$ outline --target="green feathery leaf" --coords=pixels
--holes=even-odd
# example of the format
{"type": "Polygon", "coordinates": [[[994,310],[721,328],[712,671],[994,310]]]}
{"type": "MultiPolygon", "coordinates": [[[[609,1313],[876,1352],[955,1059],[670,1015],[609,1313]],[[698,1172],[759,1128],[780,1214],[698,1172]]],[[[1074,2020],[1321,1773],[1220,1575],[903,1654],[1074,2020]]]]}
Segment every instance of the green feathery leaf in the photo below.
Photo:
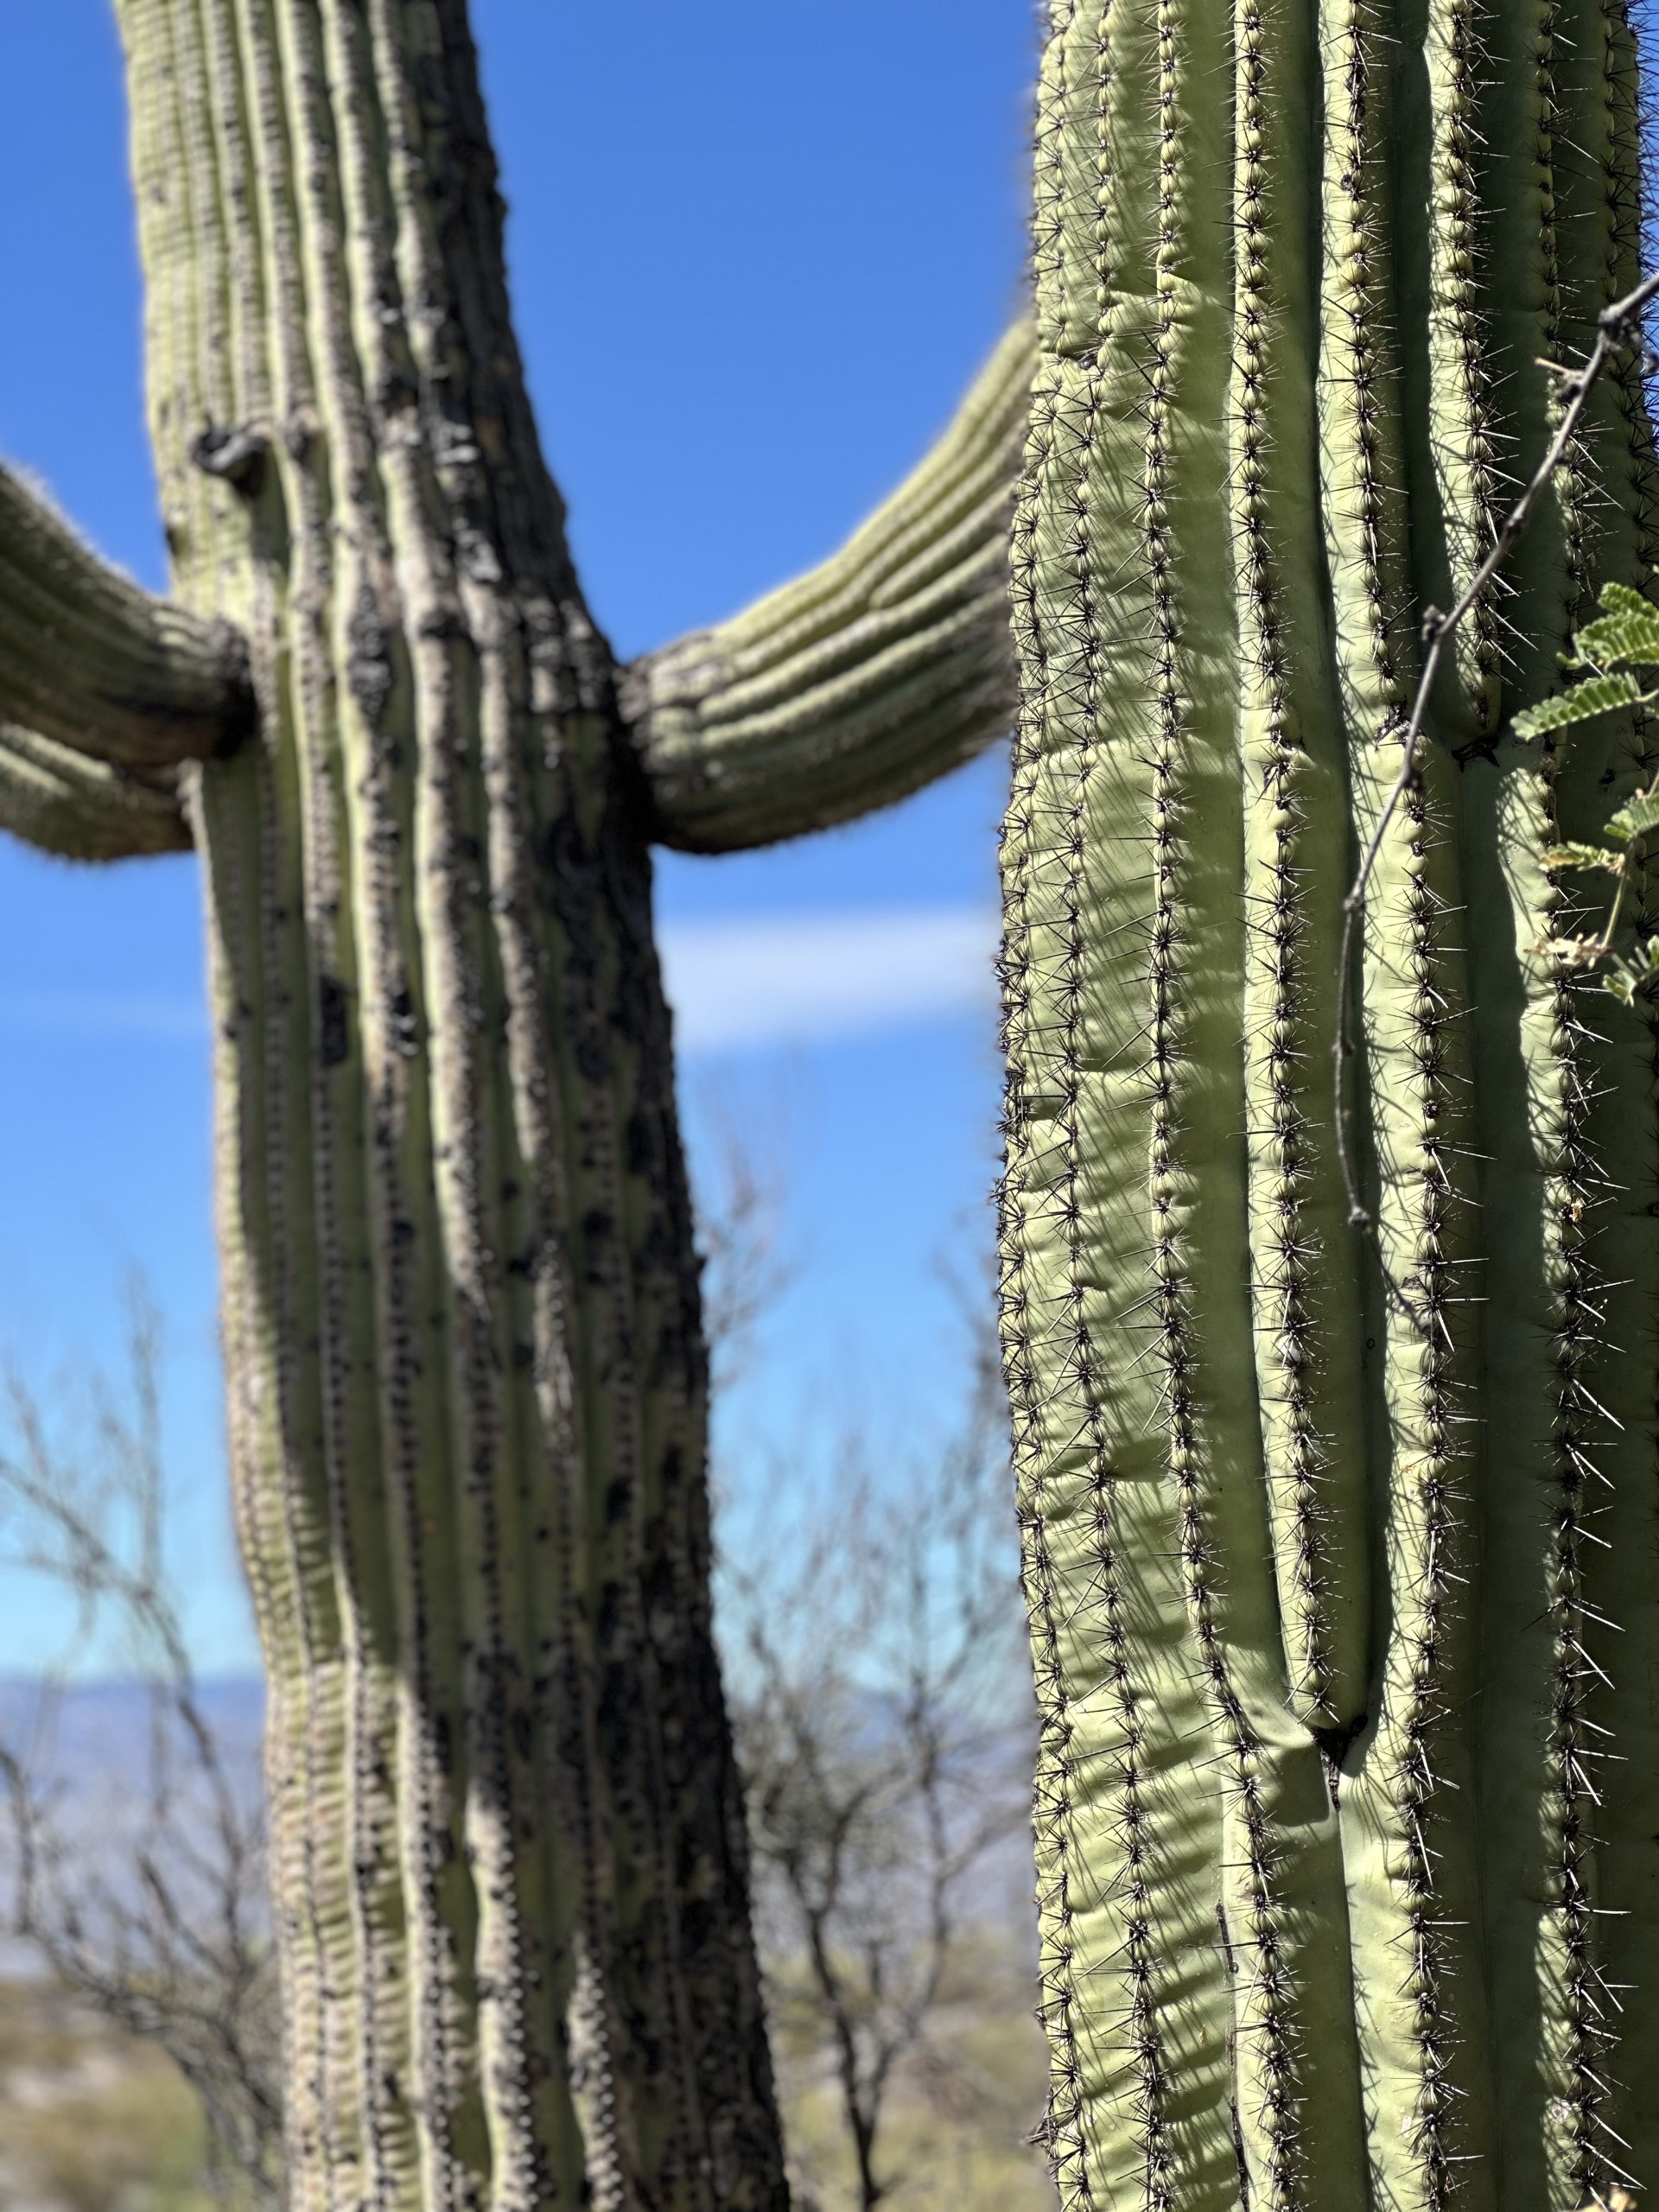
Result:
{"type": "Polygon", "coordinates": [[[1616,959],[1604,980],[1606,990],[1627,1006],[1633,1004],[1637,995],[1659,973],[1659,937],[1638,942],[1629,958],[1616,959]]]}
{"type": "Polygon", "coordinates": [[[1513,726],[1516,736],[1531,738],[1558,728],[1577,724],[1641,700],[1644,696],[1635,677],[1624,671],[1595,676],[1516,715],[1513,726]]]}
{"type": "Polygon", "coordinates": [[[1572,868],[1603,869],[1614,874],[1623,873],[1626,857],[1608,849],[1576,842],[1569,842],[1546,851],[1543,856],[1545,865],[1551,869],[1572,868]]]}
{"type": "Polygon", "coordinates": [[[1659,609],[1627,586],[1610,583],[1600,594],[1603,615],[1579,632],[1574,641],[1574,653],[1568,664],[1601,668],[1624,661],[1643,665],[1659,665],[1659,609]]]}
{"type": "Polygon", "coordinates": [[[1659,792],[1649,791],[1640,794],[1611,816],[1605,825],[1607,833],[1626,842],[1634,841],[1659,825],[1659,792]]]}

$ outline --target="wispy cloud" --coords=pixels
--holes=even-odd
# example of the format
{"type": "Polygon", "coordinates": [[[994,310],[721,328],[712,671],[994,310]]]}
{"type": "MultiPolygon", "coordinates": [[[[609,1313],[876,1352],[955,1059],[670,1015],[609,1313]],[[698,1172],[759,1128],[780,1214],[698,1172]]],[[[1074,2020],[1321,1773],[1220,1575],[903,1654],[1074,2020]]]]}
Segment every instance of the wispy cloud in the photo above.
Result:
{"type": "Polygon", "coordinates": [[[131,995],[0,990],[0,1028],[16,1032],[108,1036],[118,1035],[155,1039],[195,1041],[207,1034],[206,1006],[200,1001],[131,995]]]}
{"type": "MultiPolygon", "coordinates": [[[[993,1006],[998,924],[994,912],[975,906],[768,914],[672,923],[659,933],[664,976],[682,1052],[704,1053],[785,1042],[824,1040],[987,1009],[993,1006]]],[[[0,1031],[194,1042],[207,1034],[203,1002],[153,995],[0,990],[0,1031]]]]}
{"type": "Polygon", "coordinates": [[[994,912],[975,906],[771,915],[671,924],[660,932],[664,977],[682,1051],[696,1053],[792,1040],[825,1039],[988,1008],[994,1003],[998,922],[994,912]]]}

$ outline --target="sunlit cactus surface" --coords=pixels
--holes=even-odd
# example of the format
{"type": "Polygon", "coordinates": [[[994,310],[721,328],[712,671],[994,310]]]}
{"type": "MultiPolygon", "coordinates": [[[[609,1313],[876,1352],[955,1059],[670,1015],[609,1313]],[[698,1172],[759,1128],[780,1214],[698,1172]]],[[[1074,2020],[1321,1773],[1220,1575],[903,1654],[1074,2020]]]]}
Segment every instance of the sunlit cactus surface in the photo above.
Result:
{"type": "MultiPolygon", "coordinates": [[[[1396,779],[1430,609],[1452,607],[1550,439],[1569,365],[1639,273],[1638,105],[1631,30],[1618,2],[1056,0],[1041,73],[1035,227],[1040,363],[1013,560],[1022,707],[1004,859],[1008,1084],[1003,1315],[1043,1738],[1037,1801],[1044,2012],[1055,2056],[1049,2135],[1067,2208],[1567,2211],[1632,2179],[1659,2186],[1659,1180],[1652,1004],[1625,1007],[1541,946],[1584,926],[1586,880],[1548,858],[1651,779],[1659,747],[1641,710],[1522,742],[1510,720],[1560,682],[1558,656],[1606,582],[1650,589],[1655,548],[1651,442],[1637,364],[1618,359],[1497,588],[1460,627],[1431,700],[1418,768],[1380,839],[1349,969],[1351,1162],[1365,1225],[1350,1224],[1332,1090],[1345,899],[1396,779]]],[[[1638,876],[1628,918],[1644,937],[1654,905],[1638,876]]]]}

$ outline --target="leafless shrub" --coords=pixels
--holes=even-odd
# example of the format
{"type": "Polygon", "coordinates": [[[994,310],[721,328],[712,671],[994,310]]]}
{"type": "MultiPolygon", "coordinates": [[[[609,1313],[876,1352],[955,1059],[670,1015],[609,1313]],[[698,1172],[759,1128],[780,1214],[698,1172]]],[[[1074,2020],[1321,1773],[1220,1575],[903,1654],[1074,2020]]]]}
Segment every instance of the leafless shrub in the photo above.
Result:
{"type": "Polygon", "coordinates": [[[703,1323],[715,1394],[728,1389],[748,1363],[756,1324],[791,1281],[794,1270],[784,1248],[785,1177],[776,1158],[756,1147],[728,1098],[712,1088],[701,1093],[698,1109],[709,1158],[698,1187],[697,1245],[702,1265],[703,1323]]]}
{"type": "MultiPolygon", "coordinates": [[[[724,1561],[724,1611],[733,1703],[749,1799],[761,1936],[779,2007],[791,1972],[804,1983],[830,2049],[863,2212],[871,2212],[903,2177],[883,2158],[881,2128],[899,2069],[906,2064],[948,2093],[953,2058],[934,2031],[949,1974],[969,1935],[1007,1910],[1004,1898],[988,1901],[994,1867],[1016,1864],[1028,1822],[1031,1726],[1008,1497],[1007,1413],[993,1344],[976,1343],[969,1406],[956,1439],[910,1479],[874,1480],[867,1450],[849,1440],[815,1511],[766,1543],[764,1570],[724,1561]]],[[[1013,1878],[1028,1896],[1029,1870],[1013,1878]]]]}
{"type": "Polygon", "coordinates": [[[15,1700],[0,1733],[10,1930],[66,1987],[118,2025],[164,2047],[200,2095],[207,2121],[211,2179],[220,2198],[273,2206],[280,2197],[279,2027],[265,1898],[263,1815],[257,1773],[245,1772],[213,1722],[194,1671],[163,1550],[165,1500],[158,1402],[159,1325],[148,1295],[135,1287],[130,1301],[130,1370],[123,1403],[105,1388],[92,1390],[92,1440],[86,1450],[61,1446],[38,1400],[13,1373],[0,1380],[7,1448],[0,1452],[0,1564],[47,1578],[73,1600],[83,1647],[95,1633],[114,1639],[144,1739],[121,1774],[66,1773],[61,1754],[67,1660],[15,1700]]]}

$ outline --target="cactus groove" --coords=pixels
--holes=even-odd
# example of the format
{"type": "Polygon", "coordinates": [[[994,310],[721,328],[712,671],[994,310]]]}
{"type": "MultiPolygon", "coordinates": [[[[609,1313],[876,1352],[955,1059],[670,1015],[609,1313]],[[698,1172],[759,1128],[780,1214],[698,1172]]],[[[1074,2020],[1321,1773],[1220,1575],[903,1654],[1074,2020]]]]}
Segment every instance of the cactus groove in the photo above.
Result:
{"type": "Polygon", "coordinates": [[[1356,1123],[1374,1243],[1348,1224],[1328,1087],[1346,892],[1398,772],[1425,609],[1457,598],[1556,420],[1548,359],[1571,360],[1639,271],[1639,121],[1632,37],[1620,0],[1471,8],[1464,1],[1052,0],[1039,94],[1034,209],[1039,359],[1012,564],[1022,702],[1004,849],[1007,1102],[1003,1315],[1042,1736],[1036,1802],[1044,2011],[1054,2055],[1048,2138],[1066,2207],[1567,2210],[1627,2180],[1659,2186],[1659,1138],[1653,1007],[1618,1008],[1538,949],[1574,926],[1576,892],[1547,857],[1652,775],[1655,737],[1638,711],[1526,745],[1507,721],[1559,682],[1556,657],[1606,581],[1653,588],[1655,464],[1638,371],[1611,374],[1496,596],[1465,626],[1440,682],[1417,772],[1382,841],[1357,955],[1356,1123]]]}

